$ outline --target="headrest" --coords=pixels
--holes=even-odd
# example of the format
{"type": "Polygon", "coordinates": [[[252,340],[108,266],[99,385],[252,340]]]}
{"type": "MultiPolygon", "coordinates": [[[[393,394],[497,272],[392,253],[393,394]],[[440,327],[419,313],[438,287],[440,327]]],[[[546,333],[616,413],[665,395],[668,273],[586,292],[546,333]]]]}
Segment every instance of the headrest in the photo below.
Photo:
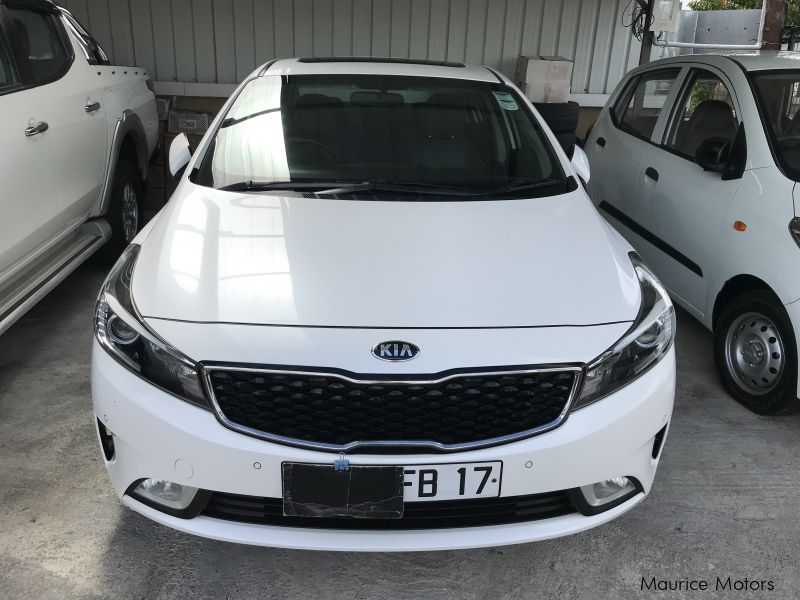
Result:
{"type": "Polygon", "coordinates": [[[352,93],[350,97],[350,103],[363,105],[402,106],[404,103],[403,96],[395,93],[388,93],[365,91],[358,91],[352,93]]]}
{"type": "Polygon", "coordinates": [[[717,100],[707,100],[700,103],[695,109],[690,121],[690,125],[693,130],[710,131],[728,130],[735,128],[736,124],[734,114],[732,108],[727,103],[717,100]]]}

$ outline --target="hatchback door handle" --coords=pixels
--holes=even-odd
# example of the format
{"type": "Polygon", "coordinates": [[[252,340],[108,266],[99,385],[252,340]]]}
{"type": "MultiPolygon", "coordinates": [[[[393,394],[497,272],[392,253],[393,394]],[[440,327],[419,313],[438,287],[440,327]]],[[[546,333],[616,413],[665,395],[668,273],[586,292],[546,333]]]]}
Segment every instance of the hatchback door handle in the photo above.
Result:
{"type": "Polygon", "coordinates": [[[30,126],[25,129],[25,134],[27,137],[31,137],[47,131],[49,127],[48,123],[41,121],[33,125],[30,126]]]}
{"type": "Polygon", "coordinates": [[[89,101],[85,106],[85,112],[87,113],[91,113],[100,109],[101,105],[98,101],[89,101]]]}
{"type": "Polygon", "coordinates": [[[655,181],[659,181],[659,174],[657,170],[652,167],[648,167],[645,172],[645,175],[655,181]]]}
{"type": "Polygon", "coordinates": [[[605,147],[606,146],[606,142],[605,138],[601,137],[598,137],[595,143],[601,147],[605,147]]]}

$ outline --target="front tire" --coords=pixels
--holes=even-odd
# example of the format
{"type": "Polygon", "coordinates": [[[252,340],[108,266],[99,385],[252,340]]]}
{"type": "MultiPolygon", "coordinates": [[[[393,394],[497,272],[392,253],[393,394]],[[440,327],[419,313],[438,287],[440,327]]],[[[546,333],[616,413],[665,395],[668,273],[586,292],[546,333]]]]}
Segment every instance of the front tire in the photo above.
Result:
{"type": "Polygon", "coordinates": [[[794,332],[785,309],[769,291],[752,291],[737,296],[722,309],[714,329],[714,357],[719,376],[726,390],[740,403],[757,414],[768,415],[790,412],[797,407],[797,355],[794,332]]]}
{"type": "Polygon", "coordinates": [[[111,254],[118,255],[126,248],[141,228],[143,224],[143,212],[144,184],[135,165],[122,157],[116,167],[111,193],[111,199],[107,218],[112,230],[112,237],[107,245],[111,254]]]}

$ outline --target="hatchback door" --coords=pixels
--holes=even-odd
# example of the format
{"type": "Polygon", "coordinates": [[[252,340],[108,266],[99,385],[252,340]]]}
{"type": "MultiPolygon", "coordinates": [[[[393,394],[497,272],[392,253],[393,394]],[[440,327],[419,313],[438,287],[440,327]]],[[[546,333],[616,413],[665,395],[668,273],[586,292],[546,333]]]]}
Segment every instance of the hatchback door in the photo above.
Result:
{"type": "Polygon", "coordinates": [[[718,249],[716,244],[723,226],[731,228],[731,223],[724,223],[724,216],[742,179],[724,180],[719,173],[705,171],[695,163],[695,153],[702,142],[710,138],[723,138],[732,143],[737,132],[740,112],[732,87],[723,73],[706,66],[689,70],[658,144],[650,146],[644,156],[643,166],[635,201],[625,208],[628,220],[621,220],[636,237],[634,245],[672,293],[700,315],[705,311],[708,275],[714,268],[718,249]]]}
{"type": "Polygon", "coordinates": [[[637,201],[637,187],[641,179],[642,159],[650,148],[652,139],[659,129],[660,119],[681,72],[680,66],[650,70],[634,76],[627,82],[611,107],[605,111],[594,127],[585,149],[591,165],[591,175],[589,189],[592,200],[598,207],[613,214],[630,212],[637,201]]]}

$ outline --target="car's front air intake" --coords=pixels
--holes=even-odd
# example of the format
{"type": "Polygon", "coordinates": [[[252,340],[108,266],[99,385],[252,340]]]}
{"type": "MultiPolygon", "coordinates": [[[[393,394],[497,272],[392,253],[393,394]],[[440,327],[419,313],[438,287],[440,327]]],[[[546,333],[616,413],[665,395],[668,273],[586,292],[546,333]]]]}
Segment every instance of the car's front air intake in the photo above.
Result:
{"type": "Polygon", "coordinates": [[[427,450],[458,450],[498,444],[540,433],[558,426],[565,418],[579,382],[580,367],[498,369],[420,376],[400,381],[382,376],[360,376],[338,373],[207,366],[205,370],[207,383],[217,415],[224,424],[241,432],[283,443],[333,451],[390,446],[399,452],[423,446],[427,450]]]}

